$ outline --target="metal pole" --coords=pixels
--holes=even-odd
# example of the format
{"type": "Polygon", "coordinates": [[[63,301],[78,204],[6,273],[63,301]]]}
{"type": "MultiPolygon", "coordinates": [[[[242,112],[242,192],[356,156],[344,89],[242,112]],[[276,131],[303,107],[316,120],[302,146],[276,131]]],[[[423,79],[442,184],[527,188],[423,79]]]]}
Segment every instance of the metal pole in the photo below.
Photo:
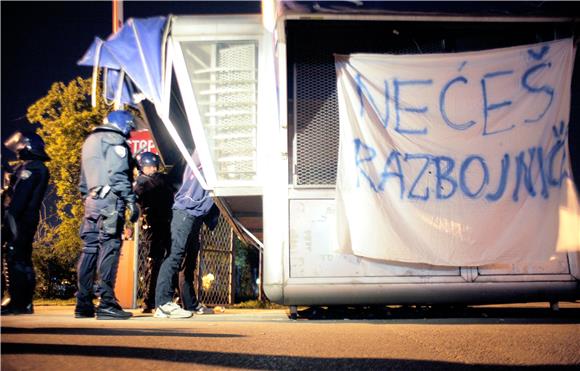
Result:
{"type": "Polygon", "coordinates": [[[230,258],[230,276],[229,274],[230,285],[229,289],[230,293],[228,300],[230,305],[235,304],[235,289],[236,291],[235,282],[235,249],[234,236],[234,232],[233,228],[229,227],[229,236],[230,258]]]}
{"type": "MultiPolygon", "coordinates": [[[[112,30],[114,34],[122,27],[123,23],[123,0],[112,0],[112,30]]],[[[117,110],[121,109],[120,98],[121,93],[119,93],[119,97],[115,96],[114,101],[114,109],[117,110]]],[[[122,85],[123,75],[119,79],[119,83],[122,85]]],[[[122,91],[122,87],[121,85],[118,91],[122,91]]]]}
{"type": "Polygon", "coordinates": [[[132,302],[132,307],[133,309],[137,308],[138,285],[139,281],[139,274],[138,270],[139,264],[139,250],[140,226],[141,222],[139,221],[136,223],[134,223],[134,232],[133,234],[134,238],[133,261],[133,279],[132,302]]]}
{"type": "Polygon", "coordinates": [[[121,27],[123,23],[123,0],[112,0],[112,29],[113,33],[116,33],[121,27]]]}
{"type": "Polygon", "coordinates": [[[258,277],[259,277],[258,298],[259,302],[263,302],[264,301],[263,292],[263,249],[258,249],[259,255],[259,272],[258,277]]]}

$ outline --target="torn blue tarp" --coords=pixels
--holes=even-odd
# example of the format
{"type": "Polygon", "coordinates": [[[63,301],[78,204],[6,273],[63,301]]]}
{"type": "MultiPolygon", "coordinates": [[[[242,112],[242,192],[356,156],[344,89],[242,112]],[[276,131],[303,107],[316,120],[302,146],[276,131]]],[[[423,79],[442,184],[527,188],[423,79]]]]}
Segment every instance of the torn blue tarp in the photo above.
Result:
{"type": "Polygon", "coordinates": [[[104,97],[109,101],[117,101],[133,105],[139,102],[139,96],[137,96],[132,88],[131,82],[126,79],[126,76],[123,70],[111,69],[106,69],[104,73],[103,83],[104,89],[104,97]],[[117,96],[121,93],[121,97],[117,96]]]}
{"type": "Polygon", "coordinates": [[[119,90],[121,86],[118,78],[128,77],[135,86],[147,99],[156,104],[161,102],[163,82],[163,73],[162,69],[167,17],[160,16],[143,19],[130,18],[120,30],[120,31],[110,36],[106,41],[96,38],[82,58],[78,61],[78,65],[94,66],[98,68],[106,68],[104,92],[105,96],[110,99],[117,97],[122,104],[133,104],[139,101],[130,93],[130,87],[128,81],[123,81],[121,94],[119,90]]]}
{"type": "Polygon", "coordinates": [[[89,48],[85,53],[81,59],[77,63],[78,65],[87,66],[93,66],[97,65],[98,67],[115,69],[120,70],[120,64],[115,60],[114,56],[109,53],[107,49],[103,49],[102,47],[105,42],[100,37],[95,37],[94,41],[89,48]]]}
{"type": "Polygon", "coordinates": [[[109,101],[119,101],[119,103],[134,105],[137,101],[130,92],[130,82],[125,77],[125,73],[121,70],[122,68],[113,55],[107,49],[102,47],[106,42],[96,36],[95,39],[87,51],[77,64],[87,66],[94,66],[93,77],[93,84],[92,105],[96,106],[96,91],[97,75],[99,68],[103,68],[103,97],[109,101]]]}
{"type": "Polygon", "coordinates": [[[164,42],[163,38],[167,17],[156,17],[144,19],[129,19],[120,31],[110,37],[103,46],[108,52],[112,54],[116,61],[148,100],[160,103],[162,95],[162,51],[164,42]]]}

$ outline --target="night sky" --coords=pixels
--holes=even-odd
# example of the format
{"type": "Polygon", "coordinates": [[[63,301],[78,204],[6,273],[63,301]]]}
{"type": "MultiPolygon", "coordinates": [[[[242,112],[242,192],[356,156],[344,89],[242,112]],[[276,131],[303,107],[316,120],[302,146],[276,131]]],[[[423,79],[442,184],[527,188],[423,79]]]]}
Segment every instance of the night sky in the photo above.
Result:
{"type": "MultiPolygon", "coordinates": [[[[48,92],[52,83],[60,81],[66,83],[78,76],[86,78],[92,75],[92,67],[77,66],[76,62],[81,58],[96,36],[106,39],[112,32],[112,1],[81,2],[73,1],[55,2],[1,1],[1,130],[2,141],[15,130],[22,127],[30,128],[26,116],[27,108],[48,92]]],[[[260,1],[234,2],[206,1],[168,1],[164,2],[142,1],[124,1],[124,20],[133,17],[140,18],[172,14],[239,13],[260,13],[260,1]]]]}
{"type": "MultiPolygon", "coordinates": [[[[0,4],[1,24],[1,79],[1,136],[2,142],[17,129],[30,129],[26,116],[27,108],[46,94],[54,82],[62,82],[67,83],[78,76],[86,78],[91,76],[93,67],[81,67],[76,64],[91,44],[95,36],[105,39],[112,33],[112,1],[8,1],[2,0],[0,4]]],[[[260,13],[260,1],[134,1],[124,0],[124,18],[140,18],[173,14],[260,13]]],[[[391,6],[408,8],[418,4],[429,4],[441,11],[450,11],[457,8],[457,4],[467,7],[472,7],[483,14],[493,8],[493,4],[501,8],[516,10],[520,13],[570,15],[580,16],[580,6],[578,2],[469,2],[465,3],[451,2],[390,2],[391,6]]],[[[2,156],[12,157],[10,153],[2,146],[2,156]]],[[[571,157],[578,158],[578,150],[576,144],[571,157]]],[[[570,136],[572,141],[578,141],[571,131],[570,136]]]]}

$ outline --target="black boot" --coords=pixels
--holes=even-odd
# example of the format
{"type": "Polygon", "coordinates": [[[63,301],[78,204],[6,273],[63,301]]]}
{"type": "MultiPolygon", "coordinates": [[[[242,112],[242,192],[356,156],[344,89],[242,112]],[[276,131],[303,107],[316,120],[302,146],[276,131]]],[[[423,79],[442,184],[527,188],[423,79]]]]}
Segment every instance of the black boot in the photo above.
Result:
{"type": "Polygon", "coordinates": [[[116,304],[106,304],[102,305],[102,304],[98,306],[96,312],[96,316],[97,320],[123,320],[128,319],[132,317],[132,313],[124,311],[120,306],[121,305],[114,303],[116,304]]]}
{"type": "Polygon", "coordinates": [[[76,307],[75,310],[74,314],[75,318],[92,318],[95,316],[95,312],[94,308],[90,307],[76,307]]]}
{"type": "Polygon", "coordinates": [[[8,303],[10,304],[4,305],[2,306],[1,311],[1,315],[24,315],[33,314],[34,312],[34,308],[32,303],[27,304],[29,305],[21,306],[16,306],[12,304],[12,302],[8,303]]]}
{"type": "Polygon", "coordinates": [[[1,306],[1,314],[2,316],[6,315],[10,315],[14,313],[12,311],[12,307],[9,302],[8,304],[4,305],[1,306]]]}

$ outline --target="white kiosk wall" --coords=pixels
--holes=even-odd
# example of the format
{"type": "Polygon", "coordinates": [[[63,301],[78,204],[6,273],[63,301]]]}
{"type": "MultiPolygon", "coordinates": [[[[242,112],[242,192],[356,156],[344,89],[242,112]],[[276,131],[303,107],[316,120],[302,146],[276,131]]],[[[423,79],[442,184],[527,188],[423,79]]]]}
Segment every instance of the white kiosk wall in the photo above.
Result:
{"type": "Polygon", "coordinates": [[[558,29],[558,25],[544,25],[536,31],[515,19],[501,24],[477,22],[478,18],[451,20],[445,23],[417,18],[391,20],[351,16],[338,20],[322,16],[315,20],[293,17],[279,18],[273,34],[261,27],[260,17],[245,16],[211,17],[175,17],[172,34],[178,55],[175,68],[186,105],[197,104],[197,110],[187,109],[189,123],[214,195],[223,196],[263,195],[264,291],[271,301],[289,305],[440,303],[449,302],[482,303],[540,300],[565,300],[578,297],[579,253],[559,254],[546,264],[497,265],[481,267],[450,267],[388,262],[335,253],[335,195],[336,159],[338,140],[338,113],[333,53],[370,52],[419,53],[448,51],[452,43],[456,50],[522,43],[558,29]],[[255,72],[239,71],[241,82],[229,89],[241,89],[247,95],[250,90],[257,89],[257,106],[255,111],[247,104],[226,111],[207,108],[220,106],[215,87],[227,84],[217,78],[203,77],[203,65],[210,69],[235,68],[235,63],[224,67],[210,60],[218,61],[217,42],[230,47],[252,49],[246,56],[256,52],[257,81],[255,72]],[[253,114],[257,114],[257,131],[245,132],[253,114]],[[221,161],[215,154],[224,147],[230,148],[221,161]],[[249,119],[228,121],[226,116],[232,114],[249,119]],[[233,142],[231,130],[238,137],[245,136],[241,142],[233,142]],[[512,38],[500,37],[508,27],[512,38]],[[227,134],[220,131],[226,123],[230,130],[227,134]]]}

